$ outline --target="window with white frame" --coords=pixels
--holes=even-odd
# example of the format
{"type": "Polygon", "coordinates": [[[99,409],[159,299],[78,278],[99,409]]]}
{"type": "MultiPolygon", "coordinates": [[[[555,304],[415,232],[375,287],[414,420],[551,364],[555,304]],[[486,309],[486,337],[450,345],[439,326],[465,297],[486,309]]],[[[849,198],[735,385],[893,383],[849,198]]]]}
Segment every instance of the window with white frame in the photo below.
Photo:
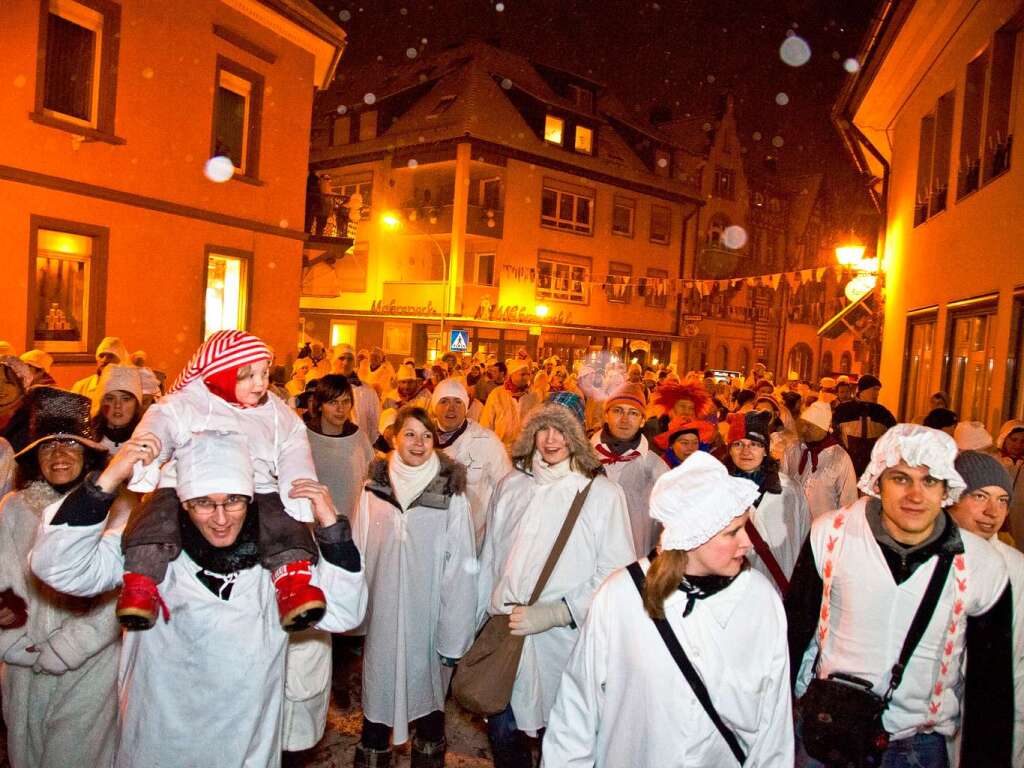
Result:
{"type": "Polygon", "coordinates": [[[113,131],[113,108],[116,73],[117,41],[119,33],[119,6],[106,0],[52,0],[43,5],[41,65],[40,76],[43,80],[36,112],[73,124],[106,132],[113,131]]]}
{"type": "Polygon", "coordinates": [[[608,303],[630,304],[632,292],[631,280],[632,274],[632,265],[620,262],[610,262],[608,278],[605,287],[608,303]]]}
{"type": "Polygon", "coordinates": [[[538,265],[536,294],[537,298],[584,304],[589,301],[590,259],[543,251],[538,254],[538,265]]]}
{"type": "Polygon", "coordinates": [[[478,285],[491,286],[495,285],[495,252],[482,252],[484,253],[468,254],[465,261],[464,274],[464,279],[466,283],[478,285]]]}
{"type": "Polygon", "coordinates": [[[667,270],[654,268],[648,268],[646,271],[647,281],[645,301],[646,307],[663,308],[667,307],[668,291],[668,280],[669,274],[667,270]]]}
{"type": "Polygon", "coordinates": [[[338,182],[331,185],[332,191],[336,194],[349,198],[350,214],[351,221],[360,221],[367,220],[371,215],[373,186],[371,173],[352,177],[342,177],[338,182]],[[351,210],[352,197],[358,194],[360,196],[358,213],[351,210]]]}
{"type": "Polygon", "coordinates": [[[77,353],[89,351],[88,329],[90,322],[90,293],[95,289],[94,258],[97,238],[75,232],[39,227],[36,231],[34,275],[34,295],[30,299],[34,308],[33,347],[51,352],[77,353]]]}
{"type": "Polygon", "coordinates": [[[238,174],[252,178],[257,177],[258,169],[260,121],[263,85],[263,76],[219,55],[217,61],[217,86],[215,92],[212,149],[213,155],[229,157],[238,174]]]}
{"type": "Polygon", "coordinates": [[[636,207],[636,200],[617,196],[614,198],[611,230],[613,234],[631,237],[634,235],[634,227],[636,207]]]}
{"type": "Polygon", "coordinates": [[[593,214],[594,194],[592,190],[586,194],[572,192],[559,188],[544,186],[542,193],[542,206],[541,225],[590,235],[593,230],[593,214]]]}

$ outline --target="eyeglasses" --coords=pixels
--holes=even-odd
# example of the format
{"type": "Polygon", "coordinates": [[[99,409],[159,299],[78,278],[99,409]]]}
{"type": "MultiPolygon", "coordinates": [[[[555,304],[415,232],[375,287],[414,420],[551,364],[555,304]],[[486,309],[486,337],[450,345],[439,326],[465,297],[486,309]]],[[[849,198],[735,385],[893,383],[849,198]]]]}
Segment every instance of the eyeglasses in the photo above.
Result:
{"type": "Polygon", "coordinates": [[[249,502],[249,497],[238,495],[230,495],[222,502],[216,502],[211,499],[204,497],[190,500],[186,505],[194,512],[201,515],[211,515],[216,509],[221,508],[226,512],[231,513],[238,513],[247,509],[249,502]]]}
{"type": "Polygon", "coordinates": [[[38,454],[41,456],[51,456],[59,451],[66,452],[79,453],[84,452],[84,448],[81,443],[75,440],[67,438],[59,438],[45,442],[38,447],[38,454]]]}
{"type": "Polygon", "coordinates": [[[745,440],[737,440],[730,445],[730,450],[737,450],[741,451],[758,449],[765,450],[764,446],[756,442],[745,440]]]}

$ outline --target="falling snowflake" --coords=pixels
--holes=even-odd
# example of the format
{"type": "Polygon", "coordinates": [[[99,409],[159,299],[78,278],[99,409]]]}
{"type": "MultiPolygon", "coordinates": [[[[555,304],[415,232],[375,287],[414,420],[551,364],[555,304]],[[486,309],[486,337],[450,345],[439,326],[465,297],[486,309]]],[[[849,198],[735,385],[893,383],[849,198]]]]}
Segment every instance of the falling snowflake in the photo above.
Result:
{"type": "Polygon", "coordinates": [[[714,83],[716,79],[714,75],[713,74],[709,74],[706,78],[707,82],[710,84],[714,83]]]}
{"type": "Polygon", "coordinates": [[[501,87],[507,90],[511,89],[513,85],[512,81],[508,78],[504,78],[501,82],[501,87]]]}
{"type": "Polygon", "coordinates": [[[400,14],[404,16],[408,14],[408,9],[403,7],[403,8],[400,9],[400,14]]]}
{"type": "Polygon", "coordinates": [[[712,130],[712,126],[710,122],[705,122],[702,126],[702,130],[706,132],[708,132],[712,130]]]}
{"type": "Polygon", "coordinates": [[[25,75],[22,74],[15,77],[13,83],[16,88],[21,88],[25,86],[27,79],[25,75]]]}
{"type": "Polygon", "coordinates": [[[775,97],[775,101],[778,105],[783,106],[787,105],[789,103],[789,99],[788,95],[784,92],[779,92],[775,97]]]}
{"type": "Polygon", "coordinates": [[[415,159],[409,159],[407,162],[407,166],[410,168],[416,168],[418,165],[418,161],[415,159]]]}
{"type": "Polygon", "coordinates": [[[144,67],[141,72],[141,76],[145,79],[153,79],[155,73],[153,67],[144,67]]]}
{"type": "Polygon", "coordinates": [[[351,19],[351,15],[350,11],[346,10],[341,10],[338,15],[340,21],[345,22],[349,21],[351,19]]]}
{"type": "Polygon", "coordinates": [[[722,240],[726,247],[735,250],[743,248],[747,241],[748,237],[747,233],[744,228],[738,225],[731,225],[726,228],[722,234],[722,240]]]}
{"type": "Polygon", "coordinates": [[[660,168],[664,168],[667,167],[668,163],[667,159],[663,157],[662,157],[657,160],[657,164],[660,168]]]}
{"type": "Polygon", "coordinates": [[[204,175],[211,181],[218,183],[222,183],[231,179],[234,173],[234,167],[231,159],[225,156],[214,156],[207,160],[204,166],[204,175]]]}
{"type": "Polygon", "coordinates": [[[337,114],[342,115],[346,114],[348,110],[347,106],[343,104],[340,104],[336,109],[337,114]]]}
{"type": "Polygon", "coordinates": [[[504,3],[500,2],[499,2],[495,4],[495,10],[500,13],[504,11],[505,7],[504,3]]]}
{"type": "Polygon", "coordinates": [[[426,45],[428,44],[428,38],[424,37],[422,38],[421,39],[421,44],[426,45]]]}
{"type": "Polygon", "coordinates": [[[777,148],[781,148],[784,144],[784,140],[782,136],[777,135],[772,138],[771,142],[773,146],[777,148]]]}
{"type": "Polygon", "coordinates": [[[755,141],[759,141],[762,139],[762,135],[760,131],[757,131],[753,132],[752,137],[755,141]]]}
{"type": "Polygon", "coordinates": [[[794,35],[788,37],[781,45],[779,50],[780,56],[784,63],[794,67],[798,67],[807,63],[811,57],[811,49],[807,42],[798,36],[794,35]]]}
{"type": "Polygon", "coordinates": [[[411,47],[406,50],[406,56],[410,59],[414,59],[419,54],[416,48],[411,47]]]}
{"type": "Polygon", "coordinates": [[[860,67],[859,61],[853,57],[845,59],[843,66],[846,72],[853,74],[859,71],[860,67]]]}
{"type": "Polygon", "coordinates": [[[282,218],[279,222],[279,226],[283,229],[287,229],[289,224],[289,223],[288,219],[282,218]]]}
{"type": "Polygon", "coordinates": [[[364,94],[363,101],[368,105],[373,105],[376,100],[376,96],[372,92],[364,94]]]}

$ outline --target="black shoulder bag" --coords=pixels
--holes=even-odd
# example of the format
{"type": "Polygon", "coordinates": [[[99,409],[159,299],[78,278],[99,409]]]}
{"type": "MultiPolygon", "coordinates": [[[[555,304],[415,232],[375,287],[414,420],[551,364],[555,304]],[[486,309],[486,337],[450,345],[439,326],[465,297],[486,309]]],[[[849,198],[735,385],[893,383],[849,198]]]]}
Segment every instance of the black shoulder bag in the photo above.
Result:
{"type": "Polygon", "coordinates": [[[892,669],[888,688],[884,696],[877,696],[868,680],[836,671],[825,679],[817,678],[820,649],[814,665],[814,677],[799,702],[802,741],[807,754],[833,768],[868,768],[881,765],[890,738],[883,725],[882,717],[902,679],[906,666],[932,618],[952,565],[953,555],[944,554],[939,557],[921,602],[914,616],[897,660],[892,669]]]}
{"type": "MultiPolygon", "coordinates": [[[[708,690],[690,661],[667,620],[651,618],[673,658],[705,711],[726,742],[737,761],[742,766],[745,762],[746,756],[736,736],[722,720],[711,699],[708,690]]],[[[638,562],[635,562],[626,567],[642,599],[645,581],[645,576],[638,562]]]]}

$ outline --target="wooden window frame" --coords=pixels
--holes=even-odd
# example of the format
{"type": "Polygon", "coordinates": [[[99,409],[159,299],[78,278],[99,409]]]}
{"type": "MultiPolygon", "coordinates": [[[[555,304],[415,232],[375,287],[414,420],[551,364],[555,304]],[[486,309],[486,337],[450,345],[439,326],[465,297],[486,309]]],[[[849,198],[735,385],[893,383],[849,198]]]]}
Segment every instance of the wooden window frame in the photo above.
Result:
{"type": "Polygon", "coordinates": [[[593,236],[596,202],[596,192],[589,195],[563,189],[545,183],[542,188],[542,199],[541,226],[549,229],[583,235],[593,236]],[[577,219],[579,208],[578,199],[585,199],[589,200],[590,220],[585,230],[577,219]],[[555,193],[555,217],[546,217],[543,213],[543,194],[548,191],[555,193]],[[559,214],[561,207],[561,201],[564,196],[570,196],[574,199],[573,206],[573,216],[571,220],[561,218],[559,214]]]}
{"type": "Polygon", "coordinates": [[[631,304],[633,293],[632,277],[633,273],[632,265],[625,262],[610,261],[608,269],[609,285],[611,277],[624,277],[629,279],[626,289],[620,297],[613,296],[611,292],[606,292],[606,299],[609,304],[621,304],[626,305],[631,304]]]}
{"type": "Polygon", "coordinates": [[[937,343],[938,317],[937,308],[912,314],[907,318],[904,341],[903,360],[901,368],[899,416],[901,421],[909,421],[917,415],[907,412],[916,405],[913,403],[914,393],[909,391],[908,380],[910,371],[912,334],[915,326],[932,324],[933,328],[932,344],[933,356],[936,349],[937,343]]]}
{"type": "MultiPolygon", "coordinates": [[[[953,374],[953,348],[955,343],[956,321],[974,317],[985,316],[989,318],[988,322],[995,323],[998,319],[998,297],[987,296],[978,299],[954,302],[947,304],[942,353],[942,391],[946,392],[951,399],[950,407],[960,413],[964,403],[954,403],[954,393],[951,389],[953,374]]],[[[988,411],[992,405],[990,396],[986,405],[986,412],[982,414],[982,421],[987,421],[988,411]]],[[[989,328],[989,334],[995,334],[999,328],[994,325],[989,328]]],[[[994,371],[989,374],[988,386],[991,387],[994,371]]]]}
{"type": "Polygon", "coordinates": [[[34,109],[29,114],[30,119],[37,123],[56,128],[93,140],[114,144],[124,144],[126,140],[114,134],[120,31],[121,6],[109,0],[64,0],[98,13],[103,18],[103,30],[100,36],[97,54],[95,113],[87,122],[45,107],[47,42],[49,22],[48,18],[55,0],[40,0],[39,27],[37,50],[38,63],[34,109]]]}
{"type": "Polygon", "coordinates": [[[36,263],[38,256],[38,233],[40,229],[57,231],[91,238],[93,242],[93,251],[90,258],[90,281],[87,301],[88,311],[84,352],[50,352],[56,361],[70,363],[94,361],[94,350],[105,335],[107,271],[110,234],[110,228],[34,214],[30,217],[29,254],[27,285],[28,292],[25,349],[30,350],[35,348],[35,325],[38,307],[38,300],[36,280],[36,263]]]}
{"type": "Polygon", "coordinates": [[[259,171],[263,98],[265,81],[263,75],[219,54],[216,60],[215,75],[213,85],[214,98],[211,113],[211,131],[210,154],[212,158],[217,152],[217,129],[216,93],[221,86],[221,71],[226,72],[233,76],[248,82],[251,86],[248,98],[248,119],[245,126],[246,134],[244,138],[244,167],[232,176],[233,180],[260,184],[259,171]]]}
{"type": "Polygon", "coordinates": [[[621,237],[626,237],[631,239],[635,238],[637,201],[633,198],[626,198],[616,196],[613,200],[613,209],[610,224],[611,230],[611,234],[621,237]],[[615,208],[623,208],[629,210],[630,214],[629,228],[628,232],[619,231],[615,229],[615,208]]]}
{"type": "Polygon", "coordinates": [[[592,262],[591,258],[550,251],[542,250],[538,252],[537,261],[538,278],[536,292],[536,298],[561,302],[579,306],[589,305],[591,293],[589,284],[592,272],[592,262]],[[556,290],[553,285],[550,289],[541,288],[540,283],[541,262],[548,262],[554,265],[567,266],[571,268],[578,267],[584,269],[580,299],[570,298],[574,294],[571,290],[562,291],[556,290]]]}
{"type": "Polygon", "coordinates": [[[671,242],[672,214],[671,207],[662,205],[652,204],[649,226],[649,241],[656,244],[667,245],[671,242]],[[663,210],[667,215],[667,224],[666,233],[663,239],[656,237],[654,232],[655,210],[663,210]]]}
{"type": "Polygon", "coordinates": [[[204,248],[204,254],[202,266],[203,272],[203,288],[200,300],[199,324],[200,330],[199,340],[201,344],[206,338],[206,295],[208,287],[209,269],[209,260],[211,255],[221,256],[241,259],[245,264],[245,274],[244,278],[245,292],[244,326],[243,330],[247,331],[251,326],[251,322],[253,299],[253,288],[254,256],[253,252],[229,247],[224,247],[212,244],[206,244],[204,248]]]}

